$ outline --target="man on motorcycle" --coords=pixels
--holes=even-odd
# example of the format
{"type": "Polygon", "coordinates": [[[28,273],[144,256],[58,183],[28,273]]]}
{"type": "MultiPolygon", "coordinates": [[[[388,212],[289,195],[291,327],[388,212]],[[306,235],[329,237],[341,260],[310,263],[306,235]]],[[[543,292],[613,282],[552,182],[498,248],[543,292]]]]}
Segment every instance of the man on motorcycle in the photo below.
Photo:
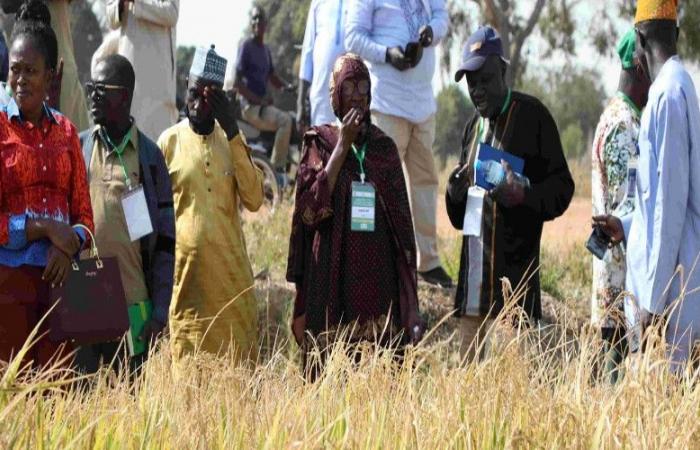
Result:
{"type": "Polygon", "coordinates": [[[280,110],[272,105],[272,99],[267,96],[267,86],[268,82],[274,87],[281,90],[292,91],[294,86],[281,79],[274,70],[270,49],[264,44],[267,21],[264,11],[255,5],[251,11],[251,28],[253,36],[242,43],[239,49],[238,54],[234,86],[240,95],[242,114],[243,119],[262,131],[275,131],[276,135],[271,160],[277,175],[278,183],[283,187],[287,185],[286,165],[292,128],[292,118],[288,113],[280,110]]]}

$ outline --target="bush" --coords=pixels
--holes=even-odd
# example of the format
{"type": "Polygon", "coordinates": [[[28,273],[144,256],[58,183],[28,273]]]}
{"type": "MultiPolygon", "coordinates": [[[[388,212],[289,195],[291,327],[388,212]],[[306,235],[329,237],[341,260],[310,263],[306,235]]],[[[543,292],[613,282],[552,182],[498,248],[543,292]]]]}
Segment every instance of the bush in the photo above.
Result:
{"type": "Polygon", "coordinates": [[[436,137],[434,145],[434,152],[443,167],[448,157],[458,157],[461,152],[461,143],[463,131],[467,122],[473,113],[474,109],[467,97],[457,85],[450,85],[442,90],[437,97],[436,133],[436,137]]]}
{"type": "Polygon", "coordinates": [[[579,125],[575,123],[570,123],[561,133],[561,141],[565,156],[569,159],[578,158],[586,152],[586,144],[584,138],[584,134],[579,125]]]}

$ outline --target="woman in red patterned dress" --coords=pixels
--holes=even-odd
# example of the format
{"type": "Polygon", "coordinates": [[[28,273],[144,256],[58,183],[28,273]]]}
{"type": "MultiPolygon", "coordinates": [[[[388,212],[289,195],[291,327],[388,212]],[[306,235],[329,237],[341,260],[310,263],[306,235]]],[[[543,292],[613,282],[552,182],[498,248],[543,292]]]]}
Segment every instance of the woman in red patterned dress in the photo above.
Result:
{"type": "MultiPolygon", "coordinates": [[[[51,286],[62,284],[69,272],[72,258],[77,254],[86,237],[80,229],[76,230],[71,226],[81,224],[93,230],[92,214],[84,164],[75,127],[62,115],[44,104],[57,64],[57,42],[53,31],[43,20],[21,20],[15,25],[9,57],[10,68],[8,81],[13,93],[11,102],[0,110],[0,362],[8,362],[16,355],[49,307],[51,286]]],[[[59,360],[65,354],[70,344],[52,342],[42,335],[25,356],[24,361],[40,367],[59,360]]],[[[24,3],[18,17],[25,17],[29,8],[37,8],[36,2],[24,3]]],[[[46,331],[46,323],[39,326],[39,336],[46,331]]]]}
{"type": "Polygon", "coordinates": [[[370,79],[368,70],[360,58],[354,55],[344,55],[336,61],[331,82],[331,95],[334,112],[340,121],[338,125],[325,125],[311,128],[304,137],[303,154],[297,178],[296,201],[291,235],[287,279],[295,283],[297,293],[294,310],[293,331],[298,343],[303,344],[310,334],[323,349],[332,342],[335,333],[340,330],[348,332],[352,341],[365,340],[396,344],[395,337],[402,336],[402,343],[418,341],[424,329],[418,312],[415,242],[409,203],[401,162],[394,142],[370,121],[370,79]],[[374,197],[362,214],[357,214],[357,198],[372,198],[373,191],[374,197]]]}

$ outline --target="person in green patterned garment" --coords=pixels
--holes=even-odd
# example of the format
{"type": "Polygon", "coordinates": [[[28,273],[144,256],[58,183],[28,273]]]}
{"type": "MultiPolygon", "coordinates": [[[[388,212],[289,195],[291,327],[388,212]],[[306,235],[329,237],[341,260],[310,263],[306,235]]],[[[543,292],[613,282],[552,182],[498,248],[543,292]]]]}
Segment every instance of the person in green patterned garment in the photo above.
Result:
{"type": "MultiPolygon", "coordinates": [[[[618,90],[605,108],[597,127],[592,150],[592,197],[593,215],[610,214],[620,216],[630,213],[634,208],[634,179],[639,151],[637,145],[640,125],[641,109],[646,105],[650,82],[641,68],[640,60],[635,54],[635,29],[630,29],[620,40],[617,49],[621,62],[621,71],[618,90]]],[[[618,380],[618,368],[626,353],[625,325],[621,294],[624,290],[626,273],[625,252],[623,246],[615,246],[608,251],[602,260],[593,257],[593,283],[591,307],[591,320],[594,327],[600,328],[604,344],[604,375],[612,384],[618,380]]]]}

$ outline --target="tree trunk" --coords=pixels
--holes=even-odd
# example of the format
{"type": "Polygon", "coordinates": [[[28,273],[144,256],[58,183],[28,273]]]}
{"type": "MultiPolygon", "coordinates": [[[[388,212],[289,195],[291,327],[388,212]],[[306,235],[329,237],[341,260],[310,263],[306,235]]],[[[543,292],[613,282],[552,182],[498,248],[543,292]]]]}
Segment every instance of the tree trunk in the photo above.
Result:
{"type": "Polygon", "coordinates": [[[482,7],[482,11],[485,21],[493,25],[498,31],[501,36],[502,44],[504,49],[505,57],[510,60],[510,65],[506,75],[506,81],[509,86],[513,86],[515,81],[521,76],[523,67],[521,54],[523,46],[526,40],[532,33],[541,15],[547,0],[536,0],[534,8],[520,31],[516,33],[517,27],[511,22],[514,18],[515,0],[499,0],[498,4],[493,0],[483,0],[483,2],[479,2],[482,7]]]}

